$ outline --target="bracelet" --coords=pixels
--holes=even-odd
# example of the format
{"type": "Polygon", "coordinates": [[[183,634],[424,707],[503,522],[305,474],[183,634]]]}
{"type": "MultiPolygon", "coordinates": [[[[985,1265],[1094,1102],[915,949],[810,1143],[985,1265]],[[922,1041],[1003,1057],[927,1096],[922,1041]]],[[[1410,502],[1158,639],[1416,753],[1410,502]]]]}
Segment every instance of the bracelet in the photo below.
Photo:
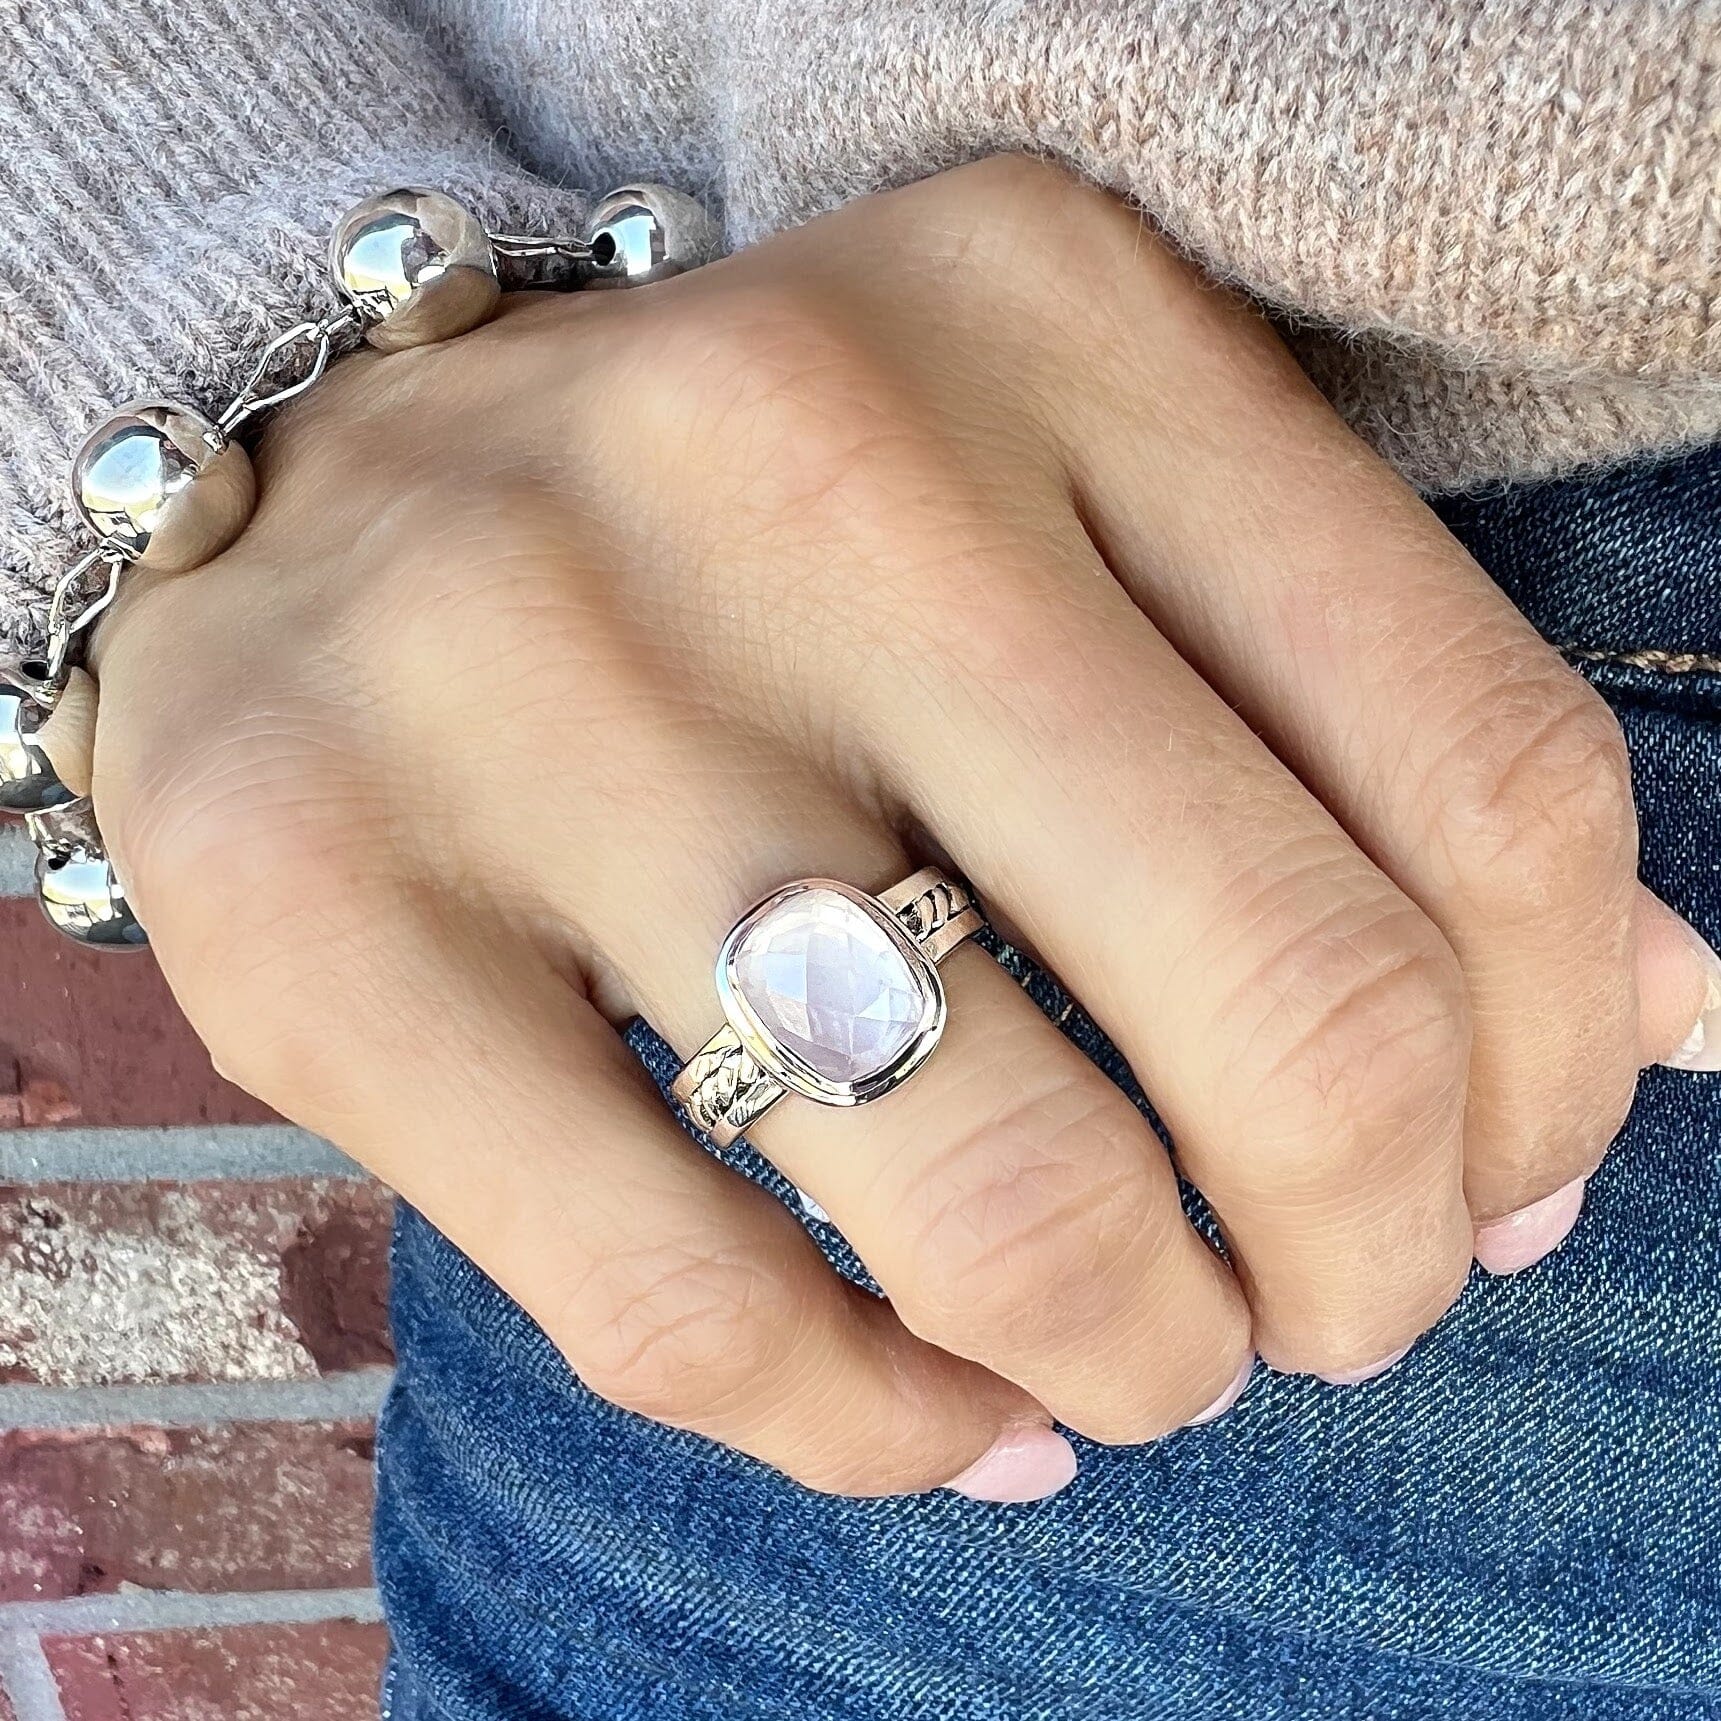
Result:
{"type": "Polygon", "coordinates": [[[255,476],[239,433],[318,382],[333,358],[361,339],[386,352],[449,340],[486,322],[504,291],[528,287],[559,290],[645,284],[705,263],[721,248],[719,227],[695,199],[660,185],[630,185],[596,203],[581,238],[492,233],[461,203],[439,191],[408,187],[366,199],[342,217],[330,239],[329,270],[339,307],[280,332],[262,348],[238,393],[212,418],[184,404],[152,399],[129,403],[90,434],[71,463],[73,501],[96,541],[73,559],[51,592],[42,659],[0,671],[0,811],[20,815],[37,847],[38,897],[50,923],[83,945],[100,948],[140,948],[149,942],[106,853],[91,801],[62,783],[37,734],[64,691],[86,632],[114,601],[130,566],[185,573],[211,560],[238,538],[255,510],[255,476]]]}

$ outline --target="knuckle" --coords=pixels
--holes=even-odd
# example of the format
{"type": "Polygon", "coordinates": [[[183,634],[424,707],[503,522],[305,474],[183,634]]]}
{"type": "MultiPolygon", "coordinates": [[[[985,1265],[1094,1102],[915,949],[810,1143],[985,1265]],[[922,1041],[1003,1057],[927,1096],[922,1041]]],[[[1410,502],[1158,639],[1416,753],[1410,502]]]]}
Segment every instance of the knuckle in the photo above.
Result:
{"type": "Polygon", "coordinates": [[[1027,154],[1006,152],[983,158],[923,184],[927,195],[938,197],[945,206],[945,221],[961,224],[975,241],[964,254],[970,262],[991,272],[1003,262],[1012,276],[1021,276],[1022,246],[1030,242],[1042,269],[1059,258],[1058,234],[1070,228],[1089,236],[1096,217],[1107,225],[1123,218],[1133,227],[1139,226],[1121,201],[1052,159],[1027,154]]]}
{"type": "MultiPolygon", "coordinates": [[[[631,409],[603,425],[600,457],[623,489],[636,488],[640,472],[658,474],[677,510],[682,496],[697,500],[676,516],[708,577],[730,584],[738,566],[753,570],[788,553],[804,561],[809,545],[827,546],[834,536],[864,545],[881,536],[905,504],[952,464],[924,400],[917,397],[911,356],[876,339],[815,283],[791,271],[776,280],[751,275],[690,297],[646,339],[635,338],[608,349],[598,395],[625,392],[631,409]]],[[[748,600],[726,590],[712,593],[714,601],[748,600]]],[[[779,594],[793,602],[795,586],[779,594]]]]}
{"type": "Polygon", "coordinates": [[[1432,1147],[1452,1145],[1457,1139],[1469,1062],[1470,1018],[1463,976],[1455,956],[1433,925],[1402,898],[1350,905],[1312,921],[1251,974],[1220,1015],[1218,1039],[1237,1048],[1220,1072],[1237,1139],[1257,1144],[1270,1134],[1274,1147],[1232,1167],[1234,1176],[1282,1191],[1300,1188],[1320,1191],[1356,1176],[1359,1166],[1396,1153],[1419,1161],[1432,1147]]]}
{"type": "Polygon", "coordinates": [[[1618,723],[1604,701],[1578,676],[1550,659],[1539,642],[1489,639],[1462,648],[1465,678],[1484,672],[1490,691],[1469,706],[1421,785],[1430,814],[1428,851],[1468,910],[1467,958],[1491,929],[1504,926],[1526,962],[1558,963],[1544,1006],[1565,1018],[1559,1035],[1501,1024],[1500,999],[1479,993],[1490,1013],[1478,1046],[1468,1188],[1484,1213],[1524,1205],[1593,1169],[1627,1113],[1636,1083],[1636,977],[1632,953],[1637,831],[1628,752],[1618,723]]]}
{"type": "Polygon", "coordinates": [[[338,714],[320,702],[282,695],[257,699],[252,716],[235,710],[206,726],[149,794],[124,799],[112,834],[159,959],[181,1005],[229,1079],[297,1120],[330,1133],[337,1119],[354,1114],[374,1080],[353,1037],[336,1030],[337,1004],[360,964],[381,973],[392,867],[376,860],[390,852],[381,798],[369,792],[338,714]]]}
{"type": "Polygon", "coordinates": [[[1002,213],[1013,221],[1029,220],[1072,194],[1081,194],[1091,189],[1087,182],[1053,159],[1021,152],[1003,151],[962,166],[940,179],[922,183],[933,186],[959,210],[971,211],[979,220],[1002,213]]]}
{"type": "Polygon", "coordinates": [[[1433,805],[1433,836],[1455,872],[1498,903],[1502,912],[1546,910],[1563,904],[1591,909],[1635,872],[1636,826],[1629,757],[1621,729],[1604,701],[1577,676],[1562,673],[1514,683],[1491,698],[1434,770],[1424,791],[1433,805]]]}
{"type": "Polygon", "coordinates": [[[1053,161],[1025,155],[999,155],[926,182],[930,193],[942,199],[936,227],[941,241],[938,255],[924,259],[939,281],[968,319],[1002,320],[1005,327],[1032,332],[1038,345],[1048,345],[1048,330],[1080,333],[1080,344],[1053,340],[1059,371],[1080,360],[1080,346],[1108,338],[1110,354],[1144,316],[1150,327],[1163,320],[1166,292],[1191,300],[1193,279],[1129,202],[1053,161]]]}
{"type": "Polygon", "coordinates": [[[1366,1280],[1367,1296],[1349,1304],[1335,1300],[1301,1313],[1294,1333],[1264,1336],[1261,1354],[1274,1369],[1330,1375],[1368,1369],[1415,1342],[1433,1328],[1457,1300],[1468,1277],[1471,1261],[1469,1249],[1457,1248],[1438,1258],[1412,1266],[1399,1261],[1382,1263],[1376,1271],[1359,1277],[1366,1280]]]}
{"type": "Polygon", "coordinates": [[[722,1424],[777,1385],[794,1349],[799,1322],[775,1278],[757,1262],[700,1248],[661,1245],[612,1258],[579,1288],[578,1305],[558,1324],[577,1372],[593,1392],[625,1409],[659,1421],[696,1428],[722,1424]]]}
{"type": "Polygon", "coordinates": [[[665,372],[678,409],[688,393],[707,406],[732,407],[736,418],[797,410],[816,397],[809,383],[837,375],[864,363],[871,348],[850,316],[832,300],[818,281],[789,269],[775,276],[752,273],[743,281],[708,291],[653,329],[650,341],[633,343],[632,352],[646,346],[645,362],[665,372]]]}
{"type": "Polygon", "coordinates": [[[1161,1251],[1167,1219],[1144,1154],[1140,1121],[1125,1100],[1092,1081],[1075,1078],[1010,1097],[988,1120],[965,1130],[920,1177],[901,1214],[914,1263],[909,1284],[893,1297],[910,1330],[973,1355],[1031,1353],[1100,1323],[1138,1283],[1147,1258],[1161,1251]]]}

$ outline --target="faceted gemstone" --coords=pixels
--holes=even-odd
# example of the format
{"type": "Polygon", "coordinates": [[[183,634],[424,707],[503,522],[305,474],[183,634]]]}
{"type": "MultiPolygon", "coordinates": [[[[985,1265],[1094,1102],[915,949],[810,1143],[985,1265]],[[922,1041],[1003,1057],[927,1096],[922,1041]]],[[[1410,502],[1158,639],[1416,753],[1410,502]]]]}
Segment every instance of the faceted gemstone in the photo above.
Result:
{"type": "Polygon", "coordinates": [[[748,930],[732,955],[732,982],[766,1032],[787,1047],[827,1081],[844,1084],[859,1083],[887,1068],[914,1038],[922,1021],[924,997],[919,979],[888,932],[862,907],[836,891],[815,887],[780,902],[748,930]]]}

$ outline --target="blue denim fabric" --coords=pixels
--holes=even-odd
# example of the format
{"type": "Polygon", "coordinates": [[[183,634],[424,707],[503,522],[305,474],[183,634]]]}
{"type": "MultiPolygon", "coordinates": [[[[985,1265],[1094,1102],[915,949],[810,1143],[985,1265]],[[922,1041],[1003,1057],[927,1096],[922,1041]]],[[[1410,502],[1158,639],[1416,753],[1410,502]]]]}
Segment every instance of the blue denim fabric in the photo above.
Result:
{"type": "MultiPolygon", "coordinates": [[[[387,1696],[392,1721],[687,1721],[744,1718],[1191,1721],[1695,1721],[1721,1711],[1721,1085],[1655,1070],[1568,1246],[1519,1279],[1474,1277],[1459,1307],[1393,1373],[1350,1391],[1262,1371],[1232,1414],[1140,1450],[1081,1449],[1082,1475],[1066,1493],[1033,1507],[989,1507],[946,1494],[866,1503],[810,1495],[748,1460],[612,1409],[582,1390],[533,1325],[419,1216],[401,1216],[395,1314],[402,1367],[382,1433],[378,1559],[397,1651],[387,1696]]],[[[1552,639],[1598,652],[1721,651],[1721,451],[1655,468],[1447,503],[1442,513],[1552,639]]],[[[1714,937],[1721,929],[1721,675],[1587,664],[1620,713],[1638,764],[1647,880],[1714,937]]],[[[1071,1030],[1119,1078],[1128,1077],[1079,1014],[1071,1030]]],[[[661,1076],[667,1059],[642,1033],[639,1041],[661,1076]]]]}

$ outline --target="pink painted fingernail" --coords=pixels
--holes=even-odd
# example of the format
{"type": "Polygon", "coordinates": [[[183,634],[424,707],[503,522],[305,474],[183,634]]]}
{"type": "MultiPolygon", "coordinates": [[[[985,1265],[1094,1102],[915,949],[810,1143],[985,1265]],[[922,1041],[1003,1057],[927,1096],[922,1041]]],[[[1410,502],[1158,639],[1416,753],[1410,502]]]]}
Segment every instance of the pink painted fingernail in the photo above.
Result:
{"type": "Polygon", "coordinates": [[[1025,1503],[1046,1498],[1068,1485],[1078,1472],[1076,1455],[1068,1440],[1051,1428],[1034,1426],[1006,1431],[978,1461],[943,1486],[974,1500],[997,1503],[1025,1503]]]}
{"type": "Polygon", "coordinates": [[[1354,1370],[1327,1374],[1320,1374],[1316,1377],[1333,1386],[1353,1386],[1362,1384],[1388,1371],[1407,1355],[1411,1347],[1407,1345],[1376,1362],[1354,1370]]]}
{"type": "Polygon", "coordinates": [[[1474,1243],[1475,1260],[1489,1273],[1497,1275],[1516,1273],[1543,1259],[1570,1233],[1581,1211],[1586,1181],[1580,1177],[1532,1205],[1477,1227],[1474,1243]]]}
{"type": "Polygon", "coordinates": [[[1231,1408],[1242,1395],[1250,1380],[1255,1364],[1255,1357],[1251,1353],[1233,1380],[1224,1391],[1209,1407],[1186,1423],[1186,1427],[1196,1427],[1212,1422],[1231,1408]]]}
{"type": "Polygon", "coordinates": [[[1690,1033],[1678,1049],[1664,1061],[1667,1067],[1697,1073],[1721,1071],[1721,966],[1706,943],[1702,948],[1712,966],[1703,1007],[1690,1033]]]}

